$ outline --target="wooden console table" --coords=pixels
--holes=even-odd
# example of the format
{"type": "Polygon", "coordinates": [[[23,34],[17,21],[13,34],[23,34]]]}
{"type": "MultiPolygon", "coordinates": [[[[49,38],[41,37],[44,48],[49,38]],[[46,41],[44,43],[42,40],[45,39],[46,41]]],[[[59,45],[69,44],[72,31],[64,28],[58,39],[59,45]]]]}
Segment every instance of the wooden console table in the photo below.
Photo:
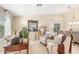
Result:
{"type": "Polygon", "coordinates": [[[19,43],[19,44],[8,46],[4,47],[4,52],[6,55],[8,51],[9,52],[19,51],[20,54],[21,52],[21,50],[27,49],[27,55],[29,51],[29,44],[27,43],[19,43]]]}

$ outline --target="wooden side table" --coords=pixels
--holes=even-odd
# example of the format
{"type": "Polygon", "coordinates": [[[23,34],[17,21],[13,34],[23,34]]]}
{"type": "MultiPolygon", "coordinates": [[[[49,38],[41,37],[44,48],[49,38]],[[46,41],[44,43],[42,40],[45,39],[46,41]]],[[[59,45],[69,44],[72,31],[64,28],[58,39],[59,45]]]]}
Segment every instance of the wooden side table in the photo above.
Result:
{"type": "Polygon", "coordinates": [[[27,49],[27,55],[29,51],[29,44],[27,43],[19,43],[19,44],[8,46],[4,47],[4,54],[8,54],[6,53],[9,52],[19,51],[20,54],[22,49],[23,50],[27,49]]]}

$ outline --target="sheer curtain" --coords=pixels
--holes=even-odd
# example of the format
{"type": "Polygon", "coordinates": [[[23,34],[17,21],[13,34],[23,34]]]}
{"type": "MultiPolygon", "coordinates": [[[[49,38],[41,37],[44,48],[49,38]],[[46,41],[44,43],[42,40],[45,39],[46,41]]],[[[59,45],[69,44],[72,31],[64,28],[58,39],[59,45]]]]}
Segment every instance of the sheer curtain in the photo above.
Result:
{"type": "Polygon", "coordinates": [[[9,16],[5,16],[5,20],[6,18],[5,23],[5,36],[10,35],[11,35],[11,18],[9,16]]]}
{"type": "Polygon", "coordinates": [[[0,38],[4,36],[5,30],[5,17],[1,15],[0,16],[0,38]]]}

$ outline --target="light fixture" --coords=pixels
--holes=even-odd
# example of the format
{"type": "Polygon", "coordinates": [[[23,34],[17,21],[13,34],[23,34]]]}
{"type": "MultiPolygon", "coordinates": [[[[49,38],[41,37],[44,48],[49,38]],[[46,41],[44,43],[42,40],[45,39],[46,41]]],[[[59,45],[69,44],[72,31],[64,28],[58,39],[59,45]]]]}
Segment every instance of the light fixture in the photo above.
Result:
{"type": "Polygon", "coordinates": [[[35,6],[39,7],[43,5],[42,4],[38,4],[35,6]]]}
{"type": "Polygon", "coordinates": [[[79,24],[79,22],[72,22],[68,23],[72,25],[73,24],[76,25],[74,24],[79,24]]]}
{"type": "Polygon", "coordinates": [[[73,12],[72,21],[68,23],[71,25],[75,24],[79,24],[79,21],[76,21],[75,12],[74,8],[71,8],[71,6],[67,8],[69,8],[69,10],[74,9],[72,10],[73,12]]]}

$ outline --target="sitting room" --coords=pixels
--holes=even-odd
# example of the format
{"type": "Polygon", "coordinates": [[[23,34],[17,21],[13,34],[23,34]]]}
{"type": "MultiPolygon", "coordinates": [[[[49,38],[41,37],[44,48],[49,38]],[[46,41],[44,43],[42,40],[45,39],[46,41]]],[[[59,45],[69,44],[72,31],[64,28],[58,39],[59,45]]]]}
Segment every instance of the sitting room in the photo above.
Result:
{"type": "Polygon", "coordinates": [[[79,36],[78,38],[79,32],[79,7],[78,3],[77,5],[68,4],[70,5],[66,4],[0,4],[0,54],[79,54],[79,36]]]}

